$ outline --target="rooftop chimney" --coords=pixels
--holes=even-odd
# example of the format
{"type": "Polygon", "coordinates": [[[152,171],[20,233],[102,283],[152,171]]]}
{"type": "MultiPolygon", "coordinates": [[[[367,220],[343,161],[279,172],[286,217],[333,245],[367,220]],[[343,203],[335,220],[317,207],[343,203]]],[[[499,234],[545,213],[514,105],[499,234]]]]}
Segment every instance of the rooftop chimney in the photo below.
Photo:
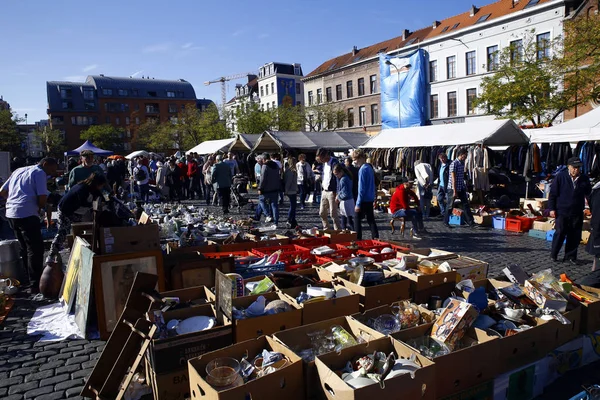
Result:
{"type": "Polygon", "coordinates": [[[408,29],[404,29],[402,33],[402,40],[405,41],[411,33],[408,29]]]}
{"type": "Polygon", "coordinates": [[[470,15],[472,17],[480,10],[474,5],[472,5],[470,15]]]}
{"type": "Polygon", "coordinates": [[[433,22],[432,27],[434,29],[438,27],[441,23],[441,22],[436,20],[436,21],[433,22]]]}
{"type": "Polygon", "coordinates": [[[354,46],[352,51],[352,55],[354,56],[358,53],[358,49],[357,46],[354,46]]]}

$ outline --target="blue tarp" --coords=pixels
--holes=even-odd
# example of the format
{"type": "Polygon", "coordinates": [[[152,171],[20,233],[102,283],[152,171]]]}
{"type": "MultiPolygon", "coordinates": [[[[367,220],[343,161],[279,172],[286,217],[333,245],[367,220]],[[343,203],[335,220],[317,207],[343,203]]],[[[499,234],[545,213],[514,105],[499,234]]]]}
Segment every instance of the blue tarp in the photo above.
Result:
{"type": "Polygon", "coordinates": [[[413,127],[426,125],[427,117],[427,54],[422,48],[409,56],[401,58],[388,56],[380,53],[381,102],[382,129],[413,127]],[[392,65],[387,64],[388,59],[392,65]],[[400,104],[398,98],[400,96],[400,104]]]}
{"type": "Polygon", "coordinates": [[[84,144],[77,148],[73,150],[65,152],[65,155],[70,156],[78,155],[82,152],[86,150],[91,150],[96,155],[104,156],[108,156],[114,154],[114,152],[98,148],[95,146],[88,140],[84,144]]]}

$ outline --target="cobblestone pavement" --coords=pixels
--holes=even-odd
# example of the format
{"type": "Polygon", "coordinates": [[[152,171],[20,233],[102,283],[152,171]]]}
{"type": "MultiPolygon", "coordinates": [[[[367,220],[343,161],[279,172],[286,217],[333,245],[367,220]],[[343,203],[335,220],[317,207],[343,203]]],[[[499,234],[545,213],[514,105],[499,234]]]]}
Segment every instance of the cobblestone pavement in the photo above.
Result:
{"type": "MultiPolygon", "coordinates": [[[[105,342],[94,340],[70,340],[59,342],[37,342],[39,337],[26,335],[27,325],[36,308],[44,303],[34,302],[25,297],[19,297],[5,322],[0,328],[0,399],[10,400],[31,399],[45,400],[69,398],[79,398],[80,390],[104,347],[105,342]]],[[[413,242],[420,247],[432,247],[452,251],[489,262],[490,266],[489,277],[498,276],[506,265],[518,263],[530,273],[551,267],[557,273],[567,272],[574,280],[580,278],[590,271],[592,258],[580,247],[580,257],[586,264],[579,266],[550,262],[548,242],[523,235],[489,229],[475,230],[466,227],[450,229],[446,228],[438,221],[427,221],[426,226],[430,233],[425,240],[415,241],[407,237],[404,241],[413,242]]],[[[310,206],[298,213],[298,220],[302,227],[320,226],[317,207],[310,206]]],[[[382,239],[403,240],[398,233],[392,235],[387,215],[377,214],[376,218],[382,239]]],[[[589,382],[579,381],[577,376],[565,381],[561,386],[564,390],[567,384],[574,388],[567,393],[576,394],[581,383],[594,383],[594,379],[600,379],[597,373],[589,382]]],[[[280,227],[284,225],[287,213],[287,206],[283,205],[280,227]]],[[[232,210],[232,216],[249,215],[251,211],[247,208],[242,213],[232,210]]],[[[560,397],[545,395],[544,398],[568,398],[566,393],[560,397]]],[[[370,230],[364,233],[364,239],[370,238],[370,230]]],[[[599,365],[593,366],[597,372],[599,365]]],[[[210,207],[216,212],[218,208],[210,207]]]]}

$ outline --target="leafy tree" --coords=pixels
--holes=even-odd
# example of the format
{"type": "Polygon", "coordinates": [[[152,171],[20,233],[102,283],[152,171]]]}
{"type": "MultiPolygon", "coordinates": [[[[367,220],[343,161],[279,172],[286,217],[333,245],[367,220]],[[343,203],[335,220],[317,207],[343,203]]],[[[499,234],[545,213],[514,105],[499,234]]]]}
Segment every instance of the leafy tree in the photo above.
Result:
{"type": "Polygon", "coordinates": [[[202,133],[204,140],[216,140],[231,137],[231,132],[227,128],[225,122],[221,118],[217,106],[213,103],[208,106],[205,110],[200,113],[199,128],[202,133]]]}
{"type": "Polygon", "coordinates": [[[304,108],[301,106],[295,106],[283,105],[271,111],[273,112],[274,118],[274,124],[273,129],[276,129],[280,131],[305,131],[305,121],[304,108]]]}
{"type": "Polygon", "coordinates": [[[308,131],[334,131],[339,128],[342,128],[345,120],[346,120],[346,114],[344,110],[340,105],[332,103],[321,103],[305,107],[303,111],[305,125],[308,131]]]}
{"type": "Polygon", "coordinates": [[[261,110],[259,104],[254,102],[242,103],[235,112],[238,126],[237,131],[242,133],[253,134],[260,134],[271,129],[275,126],[276,118],[272,110],[261,110]]]}
{"type": "Polygon", "coordinates": [[[475,102],[475,106],[487,109],[488,113],[503,118],[510,118],[520,121],[529,121],[536,127],[550,125],[563,112],[598,97],[600,93],[600,22],[597,18],[586,19],[581,18],[565,22],[565,37],[552,40],[539,40],[534,30],[530,31],[522,41],[522,45],[518,46],[514,44],[498,53],[498,64],[494,74],[483,78],[481,86],[482,92],[475,102]]]}
{"type": "Polygon", "coordinates": [[[13,153],[17,153],[21,151],[22,138],[18,130],[17,123],[21,121],[18,116],[13,114],[10,110],[2,110],[0,113],[0,151],[9,151],[13,153]]]}
{"type": "Polygon", "coordinates": [[[102,125],[93,125],[81,132],[80,138],[84,140],[89,140],[96,146],[103,149],[119,152],[123,150],[123,140],[125,133],[124,129],[115,127],[108,124],[104,124],[102,125]]]}
{"type": "Polygon", "coordinates": [[[59,159],[63,157],[64,153],[67,149],[65,139],[63,133],[59,130],[55,129],[51,129],[48,127],[43,127],[45,128],[36,131],[36,135],[41,144],[42,147],[47,156],[50,156],[59,159]]]}

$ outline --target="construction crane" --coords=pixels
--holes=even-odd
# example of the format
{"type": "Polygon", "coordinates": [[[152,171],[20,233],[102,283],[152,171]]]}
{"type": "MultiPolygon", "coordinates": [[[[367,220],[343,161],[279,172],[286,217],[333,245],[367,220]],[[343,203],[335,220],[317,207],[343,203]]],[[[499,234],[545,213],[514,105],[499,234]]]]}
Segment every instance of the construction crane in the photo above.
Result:
{"type": "Polygon", "coordinates": [[[246,72],[248,73],[243,73],[227,76],[221,77],[213,80],[207,81],[204,84],[208,86],[215,83],[221,83],[221,95],[223,111],[227,101],[226,84],[226,82],[247,77],[249,75],[255,75],[255,72],[246,72]]]}

